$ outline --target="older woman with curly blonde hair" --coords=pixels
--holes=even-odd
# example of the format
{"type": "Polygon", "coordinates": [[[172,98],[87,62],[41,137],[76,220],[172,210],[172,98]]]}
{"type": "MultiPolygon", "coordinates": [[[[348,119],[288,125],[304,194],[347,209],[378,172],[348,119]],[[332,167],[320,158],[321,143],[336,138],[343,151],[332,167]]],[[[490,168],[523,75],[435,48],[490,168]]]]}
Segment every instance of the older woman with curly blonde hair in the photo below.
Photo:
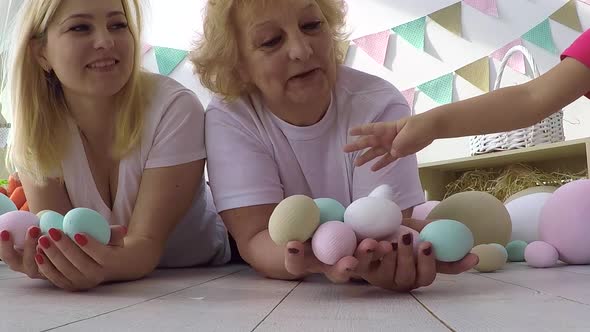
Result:
{"type": "Polygon", "coordinates": [[[204,85],[216,94],[206,113],[206,144],[208,152],[208,171],[215,203],[243,259],[265,277],[283,279],[297,279],[313,273],[322,273],[335,282],[345,282],[352,278],[361,278],[376,286],[396,290],[408,290],[431,284],[437,272],[458,273],[469,269],[477,263],[477,258],[471,255],[458,263],[444,264],[435,261],[430,242],[421,243],[416,257],[412,250],[412,232],[403,233],[394,243],[372,239],[362,240],[353,256],[345,257],[332,266],[321,263],[315,258],[308,243],[290,242],[284,248],[275,244],[268,234],[269,218],[277,204],[286,197],[296,194],[303,194],[314,198],[330,196],[346,206],[356,199],[365,196],[378,185],[387,184],[394,188],[396,202],[402,209],[405,217],[411,217],[412,208],[425,200],[418,175],[416,157],[412,155],[404,158],[378,172],[373,172],[367,167],[354,167],[355,154],[343,154],[342,147],[349,142],[348,129],[364,123],[394,120],[409,116],[410,110],[404,98],[394,86],[379,78],[342,66],[344,55],[339,45],[345,38],[343,31],[345,16],[344,2],[340,0],[208,0],[204,25],[204,34],[191,53],[191,59],[204,85]]]}

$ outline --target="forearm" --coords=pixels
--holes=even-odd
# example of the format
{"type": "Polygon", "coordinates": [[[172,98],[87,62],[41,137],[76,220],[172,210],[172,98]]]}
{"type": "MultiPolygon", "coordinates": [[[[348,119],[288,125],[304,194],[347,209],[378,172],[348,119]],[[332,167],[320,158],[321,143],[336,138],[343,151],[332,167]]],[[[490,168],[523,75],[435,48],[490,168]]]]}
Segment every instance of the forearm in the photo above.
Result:
{"type": "Polygon", "coordinates": [[[116,257],[112,257],[115,261],[112,265],[108,265],[110,270],[105,281],[122,281],[133,280],[142,278],[152,272],[157,266],[163,251],[163,245],[156,244],[154,240],[146,238],[129,236],[124,239],[124,245],[117,253],[116,257]]]}

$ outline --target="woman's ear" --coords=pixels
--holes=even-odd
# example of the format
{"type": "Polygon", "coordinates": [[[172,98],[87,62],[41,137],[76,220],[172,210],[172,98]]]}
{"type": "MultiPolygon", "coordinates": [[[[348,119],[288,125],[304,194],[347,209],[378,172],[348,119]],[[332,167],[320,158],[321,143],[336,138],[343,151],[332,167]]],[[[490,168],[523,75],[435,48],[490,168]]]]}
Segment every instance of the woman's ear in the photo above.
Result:
{"type": "Polygon", "coordinates": [[[39,65],[43,68],[44,71],[48,72],[52,69],[46,55],[46,48],[44,44],[41,40],[35,39],[34,39],[30,42],[29,46],[35,59],[39,65]]]}

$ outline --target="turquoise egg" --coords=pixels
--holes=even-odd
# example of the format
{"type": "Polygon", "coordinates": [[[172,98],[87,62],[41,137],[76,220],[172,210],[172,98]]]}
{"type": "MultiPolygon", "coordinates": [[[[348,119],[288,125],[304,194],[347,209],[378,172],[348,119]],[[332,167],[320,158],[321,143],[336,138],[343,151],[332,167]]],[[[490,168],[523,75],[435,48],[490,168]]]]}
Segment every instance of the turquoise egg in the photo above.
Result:
{"type": "Polygon", "coordinates": [[[18,209],[12,200],[3,194],[0,194],[0,215],[12,211],[17,211],[18,209]]]}
{"type": "Polygon", "coordinates": [[[53,228],[58,229],[63,231],[63,224],[64,216],[56,212],[49,210],[44,210],[38,214],[40,221],[40,227],[42,234],[48,234],[49,229],[53,228]]]}
{"type": "Polygon", "coordinates": [[[72,240],[77,233],[85,233],[87,234],[99,242],[105,245],[109,243],[111,234],[110,226],[106,219],[100,214],[92,209],[84,208],[76,208],[71,210],[64,216],[63,223],[63,230],[72,240]]]}
{"type": "Polygon", "coordinates": [[[468,254],[473,247],[474,243],[473,235],[469,228],[458,221],[446,219],[442,219],[429,223],[420,233],[420,238],[422,242],[426,241],[431,242],[438,261],[447,262],[452,262],[459,261],[468,254]]]}
{"type": "Polygon", "coordinates": [[[507,244],[506,249],[508,253],[508,260],[512,262],[521,262],[525,261],[525,257],[524,254],[527,243],[524,241],[520,240],[516,240],[511,242],[507,244]]]}
{"type": "Polygon", "coordinates": [[[344,221],[344,217],[345,209],[343,205],[337,201],[333,199],[329,198],[318,198],[313,200],[320,210],[320,225],[328,221],[344,221]]]}

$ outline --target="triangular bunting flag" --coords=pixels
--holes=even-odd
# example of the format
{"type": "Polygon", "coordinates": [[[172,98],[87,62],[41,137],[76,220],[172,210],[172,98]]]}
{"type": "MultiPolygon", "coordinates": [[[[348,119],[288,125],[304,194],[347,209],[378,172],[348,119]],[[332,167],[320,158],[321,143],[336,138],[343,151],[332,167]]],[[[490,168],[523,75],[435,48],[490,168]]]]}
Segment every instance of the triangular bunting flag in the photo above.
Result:
{"type": "Polygon", "coordinates": [[[442,9],[429,15],[431,19],[443,27],[456,35],[460,37],[462,36],[462,15],[461,17],[462,10],[462,6],[460,2],[442,9]]]}
{"type": "MultiPolygon", "coordinates": [[[[523,74],[527,73],[526,72],[525,63],[524,57],[522,53],[519,52],[512,55],[508,61],[507,64],[509,67],[523,74]]],[[[501,62],[505,56],[508,51],[513,47],[518,45],[522,45],[522,41],[520,38],[504,46],[500,49],[491,54],[491,57],[501,62]]]]}
{"type": "Polygon", "coordinates": [[[538,25],[523,35],[522,38],[557,55],[558,51],[553,41],[549,19],[546,19],[538,25]]]}
{"type": "Polygon", "coordinates": [[[419,86],[418,85],[418,89],[427,95],[432,99],[440,104],[447,104],[452,102],[453,92],[453,73],[448,74],[440,77],[431,81],[425,83],[419,86]]]}
{"type": "Polygon", "coordinates": [[[489,82],[490,74],[489,61],[488,57],[485,57],[475,62],[463,67],[456,71],[457,74],[481,90],[485,92],[489,92],[489,82]]]}
{"type": "Polygon", "coordinates": [[[588,4],[590,4],[590,0],[579,0],[582,2],[588,4]]]}
{"type": "Polygon", "coordinates": [[[497,0],[463,0],[464,3],[488,15],[498,17],[497,0]]]}
{"type": "Polygon", "coordinates": [[[575,0],[569,0],[566,4],[553,14],[549,17],[553,20],[571,28],[572,29],[581,32],[583,31],[580,20],[578,14],[575,0]]]}
{"type": "Polygon", "coordinates": [[[154,47],[155,54],[159,71],[159,73],[166,76],[170,74],[184,59],[187,56],[188,52],[184,50],[162,47],[154,47]]]}
{"type": "Polygon", "coordinates": [[[152,47],[152,46],[146,43],[144,43],[143,45],[142,43],[141,54],[143,55],[149,51],[152,47]]]}
{"type": "Polygon", "coordinates": [[[392,28],[393,31],[411,44],[418,49],[424,51],[424,46],[425,32],[426,16],[418,19],[396,27],[392,28]]]}
{"type": "Polygon", "coordinates": [[[341,50],[344,57],[345,59],[347,55],[350,45],[350,41],[348,40],[344,40],[346,41],[339,42],[337,45],[338,49],[341,50]]]}
{"type": "Polygon", "coordinates": [[[362,37],[354,40],[354,43],[380,64],[383,65],[384,63],[387,50],[390,31],[384,31],[378,33],[362,37]]]}
{"type": "Polygon", "coordinates": [[[414,112],[414,106],[415,92],[415,88],[411,88],[400,92],[403,95],[407,102],[409,106],[412,111],[412,115],[414,112]]]}

